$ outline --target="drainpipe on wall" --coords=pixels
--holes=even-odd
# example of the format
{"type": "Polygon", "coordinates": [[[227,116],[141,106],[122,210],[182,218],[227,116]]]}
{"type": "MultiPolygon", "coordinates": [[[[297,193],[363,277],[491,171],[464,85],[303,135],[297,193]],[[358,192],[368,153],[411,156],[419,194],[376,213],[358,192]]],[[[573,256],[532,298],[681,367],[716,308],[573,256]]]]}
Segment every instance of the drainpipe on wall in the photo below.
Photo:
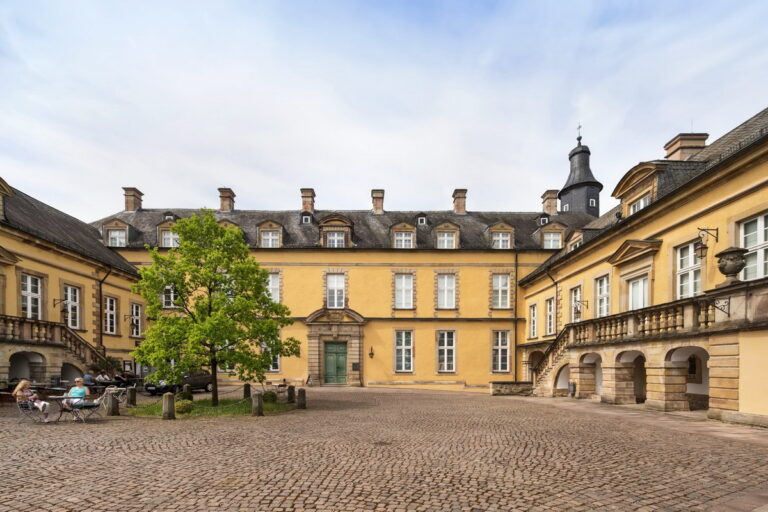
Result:
{"type": "Polygon", "coordinates": [[[111,275],[112,271],[112,267],[107,267],[107,273],[98,283],[99,307],[98,309],[99,313],[99,326],[98,341],[98,345],[102,350],[104,349],[103,338],[103,325],[104,319],[103,312],[104,314],[103,308],[104,304],[103,297],[103,284],[107,278],[111,275]]]}
{"type": "Polygon", "coordinates": [[[517,300],[518,296],[518,282],[519,278],[518,271],[518,253],[515,249],[515,278],[514,282],[515,286],[514,293],[515,301],[514,305],[515,319],[513,323],[513,358],[512,358],[514,369],[514,375],[513,379],[516,383],[518,381],[517,360],[518,348],[517,350],[518,338],[517,331],[519,315],[518,302],[517,300]]]}

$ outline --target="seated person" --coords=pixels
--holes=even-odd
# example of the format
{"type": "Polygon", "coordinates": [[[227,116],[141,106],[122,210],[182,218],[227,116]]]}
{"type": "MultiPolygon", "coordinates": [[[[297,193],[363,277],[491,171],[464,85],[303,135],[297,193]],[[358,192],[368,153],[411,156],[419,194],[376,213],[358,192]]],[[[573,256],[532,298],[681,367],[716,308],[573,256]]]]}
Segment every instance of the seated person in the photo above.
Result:
{"type": "Polygon", "coordinates": [[[127,380],[123,373],[119,371],[114,374],[113,380],[117,383],[115,384],[120,387],[125,387],[127,383],[127,380]]]}
{"type": "Polygon", "coordinates": [[[85,387],[83,378],[75,378],[75,385],[68,391],[67,395],[69,398],[63,401],[63,406],[68,410],[83,404],[87,395],[89,394],[89,389],[85,387]]]}
{"type": "Polygon", "coordinates": [[[103,370],[96,376],[95,380],[98,382],[104,382],[112,380],[110,378],[104,370],[103,370]]]}
{"type": "Polygon", "coordinates": [[[49,423],[48,417],[49,403],[44,401],[40,400],[37,394],[31,390],[29,381],[23,378],[18,384],[12,393],[12,396],[16,397],[17,402],[26,402],[38,409],[42,412],[44,419],[44,423],[49,423]]]}
{"type": "Polygon", "coordinates": [[[96,384],[95,383],[94,376],[89,372],[91,371],[87,371],[84,376],[83,378],[84,380],[84,384],[87,386],[96,384]]]}

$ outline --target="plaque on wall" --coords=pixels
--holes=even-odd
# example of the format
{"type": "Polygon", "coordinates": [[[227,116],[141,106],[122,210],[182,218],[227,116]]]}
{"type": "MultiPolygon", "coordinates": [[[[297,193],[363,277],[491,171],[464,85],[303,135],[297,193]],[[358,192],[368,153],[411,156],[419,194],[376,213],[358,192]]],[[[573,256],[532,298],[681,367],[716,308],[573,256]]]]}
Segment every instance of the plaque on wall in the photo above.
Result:
{"type": "Polygon", "coordinates": [[[353,362],[352,365],[352,371],[360,371],[360,363],[358,362],[353,362]]]}

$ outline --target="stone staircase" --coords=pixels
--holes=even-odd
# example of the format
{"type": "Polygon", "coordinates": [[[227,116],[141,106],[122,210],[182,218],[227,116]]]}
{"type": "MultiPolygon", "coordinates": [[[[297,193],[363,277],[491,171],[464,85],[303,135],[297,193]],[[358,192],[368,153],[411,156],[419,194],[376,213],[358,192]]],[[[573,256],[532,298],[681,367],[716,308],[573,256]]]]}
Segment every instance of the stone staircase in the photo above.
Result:
{"type": "Polygon", "coordinates": [[[553,374],[554,369],[559,367],[562,361],[566,359],[568,354],[567,348],[570,344],[571,338],[571,325],[569,324],[561,331],[553,342],[546,350],[543,357],[533,369],[534,383],[534,387],[533,394],[537,396],[551,396],[555,386],[554,378],[557,376],[553,374]]]}

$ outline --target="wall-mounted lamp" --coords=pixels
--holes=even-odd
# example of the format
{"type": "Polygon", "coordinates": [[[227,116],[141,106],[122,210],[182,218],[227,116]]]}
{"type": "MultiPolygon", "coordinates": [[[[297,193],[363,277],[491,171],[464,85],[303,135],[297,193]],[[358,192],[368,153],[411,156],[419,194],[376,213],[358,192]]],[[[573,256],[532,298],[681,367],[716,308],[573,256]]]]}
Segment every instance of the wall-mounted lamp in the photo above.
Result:
{"type": "Polygon", "coordinates": [[[716,243],[719,239],[719,228],[697,228],[699,232],[697,236],[701,239],[694,244],[694,250],[699,259],[703,259],[706,257],[708,246],[706,243],[708,237],[713,237],[716,243]]]}
{"type": "Polygon", "coordinates": [[[66,299],[54,299],[53,302],[53,306],[55,307],[59,304],[61,304],[61,312],[65,312],[65,314],[68,310],[68,306],[67,308],[69,301],[66,299]]]}
{"type": "Polygon", "coordinates": [[[374,351],[372,347],[371,348],[368,354],[370,359],[374,357],[374,351]]]}

